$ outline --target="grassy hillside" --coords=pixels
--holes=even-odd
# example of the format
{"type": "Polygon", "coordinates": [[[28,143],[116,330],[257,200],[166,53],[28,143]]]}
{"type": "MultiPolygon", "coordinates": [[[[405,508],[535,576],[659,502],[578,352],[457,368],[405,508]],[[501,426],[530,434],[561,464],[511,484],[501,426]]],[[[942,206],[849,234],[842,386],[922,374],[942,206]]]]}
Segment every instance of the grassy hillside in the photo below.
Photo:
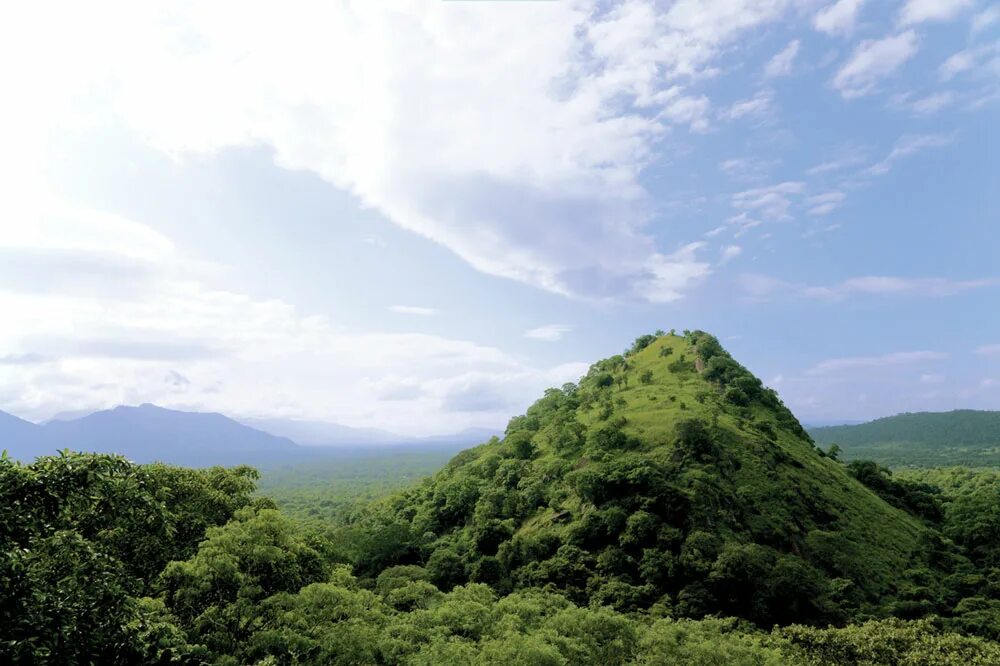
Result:
{"type": "Polygon", "coordinates": [[[929,412],[899,414],[862,424],[813,428],[808,432],[819,445],[828,446],[835,443],[842,449],[844,459],[869,459],[890,467],[927,467],[957,465],[978,466],[1000,466],[1000,411],[955,410],[950,412],[933,413],[929,412]]]}
{"type": "Polygon", "coordinates": [[[776,395],[731,358],[711,335],[696,334],[644,336],[626,353],[595,363],[579,384],[550,390],[523,415],[512,419],[504,437],[459,454],[436,476],[379,504],[353,526],[354,558],[362,575],[374,576],[390,565],[423,564],[435,584],[445,589],[470,581],[487,583],[499,591],[546,586],[558,588],[579,603],[595,603],[623,610],[659,606],[688,617],[723,612],[763,623],[830,618],[846,608],[861,609],[900,582],[900,572],[923,564],[926,528],[917,518],[886,503],[818,449],[776,395]]]}

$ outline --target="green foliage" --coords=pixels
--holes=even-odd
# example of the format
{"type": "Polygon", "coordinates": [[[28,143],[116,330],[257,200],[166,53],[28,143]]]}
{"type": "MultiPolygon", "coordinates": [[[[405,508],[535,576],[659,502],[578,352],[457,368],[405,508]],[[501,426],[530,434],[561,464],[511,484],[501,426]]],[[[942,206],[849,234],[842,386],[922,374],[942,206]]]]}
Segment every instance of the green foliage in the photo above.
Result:
{"type": "Polygon", "coordinates": [[[0,458],[0,628],[0,658],[10,662],[97,663],[132,663],[153,653],[166,662],[199,652],[197,647],[188,646],[184,634],[173,630],[156,607],[137,599],[151,590],[151,584],[168,561],[192,555],[207,526],[226,523],[236,510],[251,503],[255,474],[250,468],[189,470],[158,465],[138,466],[116,456],[65,453],[59,456],[41,457],[28,466],[0,458]]]}
{"type": "Polygon", "coordinates": [[[898,620],[885,620],[839,629],[823,629],[795,626],[776,631],[776,635],[788,642],[790,647],[787,651],[801,659],[801,663],[816,666],[831,664],[850,666],[882,666],[886,664],[897,664],[911,666],[987,666],[1000,663],[1000,645],[977,638],[942,632],[929,621],[905,622],[898,620]]]}
{"type": "Polygon", "coordinates": [[[792,663],[778,648],[768,646],[764,638],[730,620],[707,620],[701,621],[662,619],[652,625],[643,638],[641,653],[635,663],[648,665],[673,664],[697,664],[701,666],[783,666],[792,663]]]}

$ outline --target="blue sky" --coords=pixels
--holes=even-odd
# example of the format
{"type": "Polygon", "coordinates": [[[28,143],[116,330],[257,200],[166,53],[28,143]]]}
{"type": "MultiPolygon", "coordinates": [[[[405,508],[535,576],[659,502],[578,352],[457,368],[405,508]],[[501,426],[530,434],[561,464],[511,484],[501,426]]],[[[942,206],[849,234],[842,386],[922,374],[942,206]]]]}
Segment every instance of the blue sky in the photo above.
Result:
{"type": "Polygon", "coordinates": [[[1000,7],[980,0],[756,0],[599,3],[571,2],[288,3],[279,14],[253,3],[45,5],[22,6],[0,30],[0,76],[14,103],[0,111],[0,173],[9,189],[0,213],[0,409],[38,421],[58,412],[146,402],[241,415],[322,419],[420,434],[503,424],[548,386],[574,379],[594,360],[618,352],[640,333],[669,328],[710,330],[806,422],[870,418],[908,410],[1000,407],[1000,223],[997,112],[1000,101],[1000,7]]]}

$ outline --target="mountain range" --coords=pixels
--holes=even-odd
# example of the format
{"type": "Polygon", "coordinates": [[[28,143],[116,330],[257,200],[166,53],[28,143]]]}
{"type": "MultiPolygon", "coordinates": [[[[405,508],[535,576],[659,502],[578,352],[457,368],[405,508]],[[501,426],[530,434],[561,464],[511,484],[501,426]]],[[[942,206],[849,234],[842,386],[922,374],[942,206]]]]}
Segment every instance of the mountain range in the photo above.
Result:
{"type": "Polygon", "coordinates": [[[471,429],[449,435],[421,438],[402,436],[376,429],[358,429],[331,423],[274,419],[249,419],[241,422],[221,414],[173,410],[150,404],[120,406],[83,415],[68,413],[37,424],[0,411],[0,450],[6,450],[10,457],[26,461],[64,449],[119,454],[137,462],[159,461],[190,466],[303,462],[321,457],[369,454],[374,451],[384,453],[400,448],[454,450],[483,441],[497,433],[484,429],[471,429]]]}

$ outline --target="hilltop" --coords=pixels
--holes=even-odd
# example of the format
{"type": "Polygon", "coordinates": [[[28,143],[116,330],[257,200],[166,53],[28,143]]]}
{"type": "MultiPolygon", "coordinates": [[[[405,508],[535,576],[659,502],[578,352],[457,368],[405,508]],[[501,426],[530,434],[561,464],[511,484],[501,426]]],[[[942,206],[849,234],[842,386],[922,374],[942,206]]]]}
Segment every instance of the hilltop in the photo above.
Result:
{"type": "Polygon", "coordinates": [[[861,424],[810,428],[809,433],[817,443],[824,446],[838,444],[845,459],[869,459],[890,467],[927,467],[951,465],[988,466],[1000,466],[1000,411],[955,410],[948,412],[930,412],[904,413],[861,424]]]}
{"type": "Polygon", "coordinates": [[[831,620],[847,609],[859,610],[894,588],[904,570],[924,563],[927,528],[918,518],[887,503],[819,449],[774,392],[733,359],[712,336],[699,332],[672,334],[641,336],[627,352],[595,363],[579,383],[550,390],[523,415],[511,419],[504,436],[459,454],[437,475],[376,505],[350,527],[359,575],[374,576],[392,565],[421,565],[433,583],[444,590],[470,581],[486,583],[500,592],[532,587],[557,588],[578,603],[609,605],[621,611],[657,607],[685,617],[723,612],[761,623],[831,620]]]}

